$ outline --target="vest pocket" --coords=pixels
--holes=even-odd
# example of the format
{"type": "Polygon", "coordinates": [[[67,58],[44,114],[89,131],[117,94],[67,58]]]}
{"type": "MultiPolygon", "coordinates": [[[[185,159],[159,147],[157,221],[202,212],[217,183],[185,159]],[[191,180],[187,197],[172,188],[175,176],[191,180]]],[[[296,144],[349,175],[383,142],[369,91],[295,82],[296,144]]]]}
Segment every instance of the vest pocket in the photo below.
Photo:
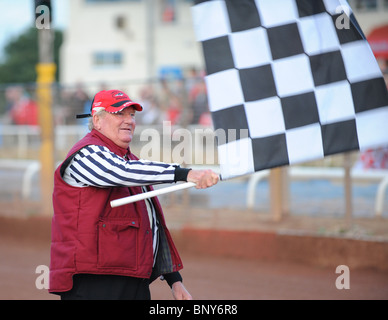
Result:
{"type": "Polygon", "coordinates": [[[135,219],[130,220],[108,221],[99,221],[98,230],[98,267],[103,268],[122,268],[135,270],[137,267],[137,257],[139,221],[135,219]]]}

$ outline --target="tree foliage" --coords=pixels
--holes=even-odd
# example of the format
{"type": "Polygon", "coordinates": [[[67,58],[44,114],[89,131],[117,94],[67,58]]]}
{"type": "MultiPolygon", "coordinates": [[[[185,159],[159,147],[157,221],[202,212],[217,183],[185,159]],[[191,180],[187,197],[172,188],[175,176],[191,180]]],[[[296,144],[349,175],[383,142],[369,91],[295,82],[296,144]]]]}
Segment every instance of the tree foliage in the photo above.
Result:
{"type": "MultiPolygon", "coordinates": [[[[36,70],[36,66],[39,61],[38,44],[38,28],[29,28],[17,38],[10,41],[5,48],[5,57],[4,61],[0,66],[0,84],[19,83],[24,83],[35,82],[37,77],[36,70]]],[[[59,49],[62,43],[63,37],[62,32],[58,30],[54,30],[54,62],[59,66],[59,49]]],[[[59,76],[59,72],[57,67],[56,79],[58,82],[59,76]]]]}

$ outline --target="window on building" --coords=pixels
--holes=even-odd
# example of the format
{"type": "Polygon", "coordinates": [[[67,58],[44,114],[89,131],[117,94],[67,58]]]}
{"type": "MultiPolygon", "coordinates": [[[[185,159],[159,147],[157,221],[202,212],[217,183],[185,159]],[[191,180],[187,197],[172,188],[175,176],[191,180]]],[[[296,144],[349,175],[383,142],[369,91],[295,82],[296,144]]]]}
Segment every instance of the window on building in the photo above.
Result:
{"type": "Polygon", "coordinates": [[[161,0],[161,13],[160,11],[161,17],[161,21],[164,23],[172,23],[176,21],[177,6],[176,1],[177,0],[161,0]]]}
{"type": "Polygon", "coordinates": [[[356,9],[361,10],[377,10],[378,6],[378,0],[355,0],[354,2],[353,0],[356,9]]]}
{"type": "Polygon", "coordinates": [[[122,65],[123,61],[123,56],[121,52],[100,52],[102,51],[93,53],[93,66],[96,67],[118,67],[122,65]]]}

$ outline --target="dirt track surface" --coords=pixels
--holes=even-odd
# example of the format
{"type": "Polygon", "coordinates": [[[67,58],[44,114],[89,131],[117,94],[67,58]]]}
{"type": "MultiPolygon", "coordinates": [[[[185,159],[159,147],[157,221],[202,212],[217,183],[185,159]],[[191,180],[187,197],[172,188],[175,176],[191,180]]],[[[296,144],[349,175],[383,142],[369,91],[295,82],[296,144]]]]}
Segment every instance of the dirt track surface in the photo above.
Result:
{"type": "MultiPolygon", "coordinates": [[[[351,273],[349,290],[337,290],[335,284],[337,275],[332,268],[322,268],[284,262],[278,263],[236,259],[222,257],[200,256],[183,252],[182,256],[186,266],[182,273],[186,287],[196,300],[228,300],[289,299],[388,299],[388,274],[372,270],[356,270],[351,273]]],[[[48,247],[41,244],[27,243],[22,244],[11,241],[2,241],[0,248],[2,255],[0,278],[1,287],[0,292],[0,299],[15,299],[20,300],[29,299],[59,299],[54,295],[48,294],[46,290],[36,288],[35,283],[38,276],[34,271],[38,265],[48,265],[48,247]]],[[[156,280],[151,286],[152,299],[163,300],[173,298],[165,281],[156,280]]]]}
{"type": "MultiPolygon", "coordinates": [[[[173,234],[182,257],[185,267],[182,272],[185,286],[196,300],[223,300],[228,299],[239,300],[278,299],[388,299],[388,271],[374,268],[350,268],[350,289],[338,290],[334,282],[339,275],[335,273],[335,261],[326,266],[321,263],[307,263],[303,261],[296,262],[289,259],[265,258],[233,255],[219,251],[211,244],[216,240],[207,234],[196,233],[198,229],[187,229],[173,234]]],[[[35,273],[37,265],[49,265],[49,222],[45,219],[34,221],[16,221],[0,218],[4,229],[0,229],[0,299],[16,299],[20,300],[29,299],[59,299],[54,295],[48,294],[46,290],[36,289],[35,282],[39,275],[35,273]]],[[[152,299],[172,299],[170,290],[165,282],[158,280],[151,285],[152,299]]]]}

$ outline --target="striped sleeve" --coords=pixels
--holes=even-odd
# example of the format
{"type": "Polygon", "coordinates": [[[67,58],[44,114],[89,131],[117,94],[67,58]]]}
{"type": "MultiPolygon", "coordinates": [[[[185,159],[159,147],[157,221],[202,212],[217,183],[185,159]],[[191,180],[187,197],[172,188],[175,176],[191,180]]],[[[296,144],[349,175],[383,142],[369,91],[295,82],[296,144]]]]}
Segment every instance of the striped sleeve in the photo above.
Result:
{"type": "Polygon", "coordinates": [[[101,187],[111,187],[148,185],[162,183],[170,183],[174,182],[175,172],[177,165],[145,160],[126,160],[112,152],[107,147],[93,145],[89,145],[81,149],[73,158],[64,172],[63,179],[69,184],[73,186],[84,187],[90,186],[101,187]]]}

